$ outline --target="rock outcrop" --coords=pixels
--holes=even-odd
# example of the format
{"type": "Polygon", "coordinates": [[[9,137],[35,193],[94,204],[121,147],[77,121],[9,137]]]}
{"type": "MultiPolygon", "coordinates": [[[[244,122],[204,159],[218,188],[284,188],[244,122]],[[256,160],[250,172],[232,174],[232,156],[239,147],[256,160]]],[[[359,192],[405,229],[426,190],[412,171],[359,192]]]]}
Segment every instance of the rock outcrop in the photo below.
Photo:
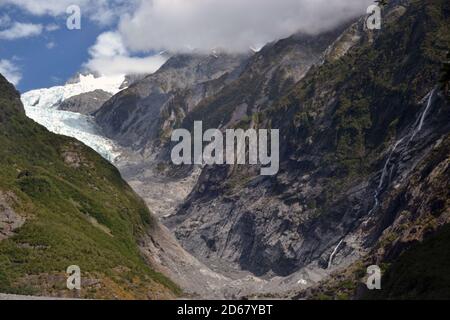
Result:
{"type": "Polygon", "coordinates": [[[91,92],[85,93],[71,97],[65,100],[58,105],[59,110],[69,111],[79,113],[86,115],[89,115],[97,111],[104,103],[110,99],[113,95],[109,93],[102,90],[96,90],[91,92]]]}

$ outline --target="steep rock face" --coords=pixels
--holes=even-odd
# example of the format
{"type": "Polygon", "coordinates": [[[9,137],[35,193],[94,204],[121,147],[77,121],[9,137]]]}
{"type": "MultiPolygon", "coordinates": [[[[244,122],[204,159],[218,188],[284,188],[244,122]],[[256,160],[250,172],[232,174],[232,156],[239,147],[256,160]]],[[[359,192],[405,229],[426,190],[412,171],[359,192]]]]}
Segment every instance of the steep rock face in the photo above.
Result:
{"type": "Polygon", "coordinates": [[[192,129],[194,120],[202,120],[204,128],[218,128],[231,127],[239,125],[244,127],[259,120],[259,113],[273,105],[276,100],[285,93],[308,72],[312,66],[321,62],[324,58],[324,52],[342,32],[344,25],[334,31],[314,36],[299,33],[285,39],[269,44],[251,58],[239,78],[208,99],[203,100],[194,110],[187,115],[182,124],[184,128],[192,129]]]}
{"type": "MultiPolygon", "coordinates": [[[[256,110],[263,110],[259,114],[250,112],[250,119],[243,123],[232,124],[230,120],[236,107],[243,103],[255,105],[244,98],[240,100],[229,94],[232,84],[201,106],[201,110],[217,111],[217,118],[206,112],[206,118],[199,113],[185,119],[186,128],[194,120],[202,120],[212,127],[228,124],[243,127],[276,128],[281,130],[281,169],[278,175],[271,177],[259,177],[257,168],[245,166],[205,168],[194,191],[176,215],[166,220],[186,249],[206,263],[225,261],[257,275],[288,275],[306,266],[314,265],[318,268],[331,270],[352,262],[371,250],[405,207],[395,195],[407,185],[421,161],[433,152],[433,147],[441,140],[445,141],[449,131],[449,105],[439,90],[433,90],[439,80],[439,69],[449,47],[449,2],[436,0],[433,4],[417,1],[394,1],[383,10],[386,20],[383,29],[375,32],[364,30],[362,20],[349,28],[327,52],[323,64],[314,67],[284,95],[275,98],[274,102],[256,110]]],[[[440,206],[430,206],[426,211],[434,214],[447,206],[448,194],[442,194],[437,202],[440,206]]],[[[417,216],[421,201],[420,195],[412,198],[409,206],[413,218],[417,216]]],[[[417,192],[426,192],[426,180],[419,180],[417,192]]],[[[260,83],[249,81],[246,87],[260,83]]],[[[445,182],[446,175],[439,177],[445,182]]]]}
{"type": "Polygon", "coordinates": [[[145,204],[122,179],[117,169],[92,150],[74,139],[53,134],[30,119],[26,117],[19,93],[0,74],[0,292],[59,297],[144,299],[167,298],[174,297],[179,291],[173,283],[146,263],[140,252],[138,245],[139,239],[150,232],[155,223],[145,204]],[[66,289],[67,267],[78,264],[82,273],[82,289],[78,293],[66,289]]]}
{"type": "Polygon", "coordinates": [[[126,75],[125,78],[124,82],[121,84],[120,89],[125,89],[127,88],[136,82],[142,80],[148,76],[148,74],[129,74],[131,75],[126,75]]]}
{"type": "Polygon", "coordinates": [[[156,73],[136,82],[127,89],[110,99],[94,116],[109,137],[130,148],[117,164],[125,178],[155,211],[158,216],[170,215],[191,190],[198,176],[198,171],[191,168],[175,168],[167,163],[172,145],[170,139],[173,129],[186,126],[200,114],[206,125],[212,119],[224,119],[229,116],[232,123],[249,120],[248,115],[260,104],[269,104],[264,95],[270,93],[270,102],[300,79],[314,63],[319,63],[323,57],[323,51],[330,46],[340,32],[339,30],[315,37],[299,34],[267,46],[253,56],[245,55],[232,56],[215,52],[208,56],[198,54],[174,56],[156,73]],[[210,101],[219,102],[221,97],[225,97],[227,103],[236,108],[225,114],[221,113],[222,108],[215,110],[210,101]],[[135,152],[145,150],[139,154],[135,152]]]}
{"type": "Polygon", "coordinates": [[[69,111],[79,113],[86,115],[90,115],[96,111],[108,100],[112,97],[112,94],[101,90],[95,90],[91,92],[84,93],[71,97],[67,99],[62,102],[57,106],[59,110],[69,111]]]}
{"type": "MultiPolygon", "coordinates": [[[[375,243],[364,257],[344,270],[339,270],[323,281],[311,288],[294,295],[299,298],[315,298],[340,299],[345,298],[368,299],[441,299],[450,298],[450,282],[447,272],[450,261],[450,247],[448,239],[450,223],[450,192],[448,186],[450,179],[450,134],[444,135],[433,144],[425,146],[420,142],[419,149],[424,147],[429,150],[410,173],[402,176],[402,182],[394,181],[390,192],[386,194],[380,204],[381,214],[365,224],[365,228],[371,232],[367,240],[375,243]],[[377,265],[382,268],[381,291],[368,291],[366,286],[367,276],[366,268],[371,265],[377,265]]],[[[436,107],[433,111],[438,113],[434,119],[441,116],[449,117],[450,94],[445,106],[436,107]]],[[[402,156],[397,165],[400,167],[408,164],[404,160],[417,150],[398,150],[402,156]]],[[[430,126],[436,125],[435,120],[430,126]]]]}
{"type": "Polygon", "coordinates": [[[214,93],[225,84],[236,77],[240,72],[240,68],[245,62],[247,56],[220,54],[208,55],[192,54],[190,55],[177,55],[171,58],[155,73],[135,83],[109,100],[95,115],[98,124],[103,128],[106,135],[125,146],[140,149],[146,147],[151,148],[159,145],[170,137],[170,130],[177,125],[192,108],[201,100],[214,93]]]}

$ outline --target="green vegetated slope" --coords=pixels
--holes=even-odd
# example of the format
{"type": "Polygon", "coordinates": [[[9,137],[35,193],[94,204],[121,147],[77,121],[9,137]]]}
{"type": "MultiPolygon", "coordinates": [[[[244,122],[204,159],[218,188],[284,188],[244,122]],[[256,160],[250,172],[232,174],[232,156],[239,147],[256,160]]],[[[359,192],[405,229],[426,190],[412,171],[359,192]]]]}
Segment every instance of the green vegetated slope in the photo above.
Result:
{"type": "Polygon", "coordinates": [[[123,180],[116,169],[92,150],[73,139],[53,134],[26,117],[18,93],[4,78],[0,75],[0,237],[0,273],[0,292],[21,294],[95,298],[171,298],[178,292],[177,287],[169,280],[149,267],[141,256],[136,241],[152,224],[151,214],[144,203],[123,180]],[[69,292],[66,288],[66,268],[71,265],[79,265],[82,273],[82,289],[79,293],[69,292]],[[13,230],[14,218],[19,221],[25,219],[24,224],[13,230]]]}

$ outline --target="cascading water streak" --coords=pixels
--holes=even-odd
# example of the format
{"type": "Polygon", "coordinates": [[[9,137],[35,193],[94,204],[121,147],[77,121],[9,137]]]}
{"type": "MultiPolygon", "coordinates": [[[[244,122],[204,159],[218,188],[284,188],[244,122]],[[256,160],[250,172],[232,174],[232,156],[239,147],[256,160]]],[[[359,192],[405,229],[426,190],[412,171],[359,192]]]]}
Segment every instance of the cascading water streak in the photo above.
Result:
{"type": "MultiPolygon", "coordinates": [[[[410,146],[409,145],[417,135],[423,128],[427,115],[432,105],[433,99],[436,89],[434,89],[429,93],[426,107],[418,119],[413,127],[413,132],[409,133],[395,143],[385,163],[380,179],[379,185],[375,191],[374,200],[374,205],[369,212],[367,216],[371,216],[378,207],[380,203],[380,199],[379,198],[384,189],[385,181],[387,174],[389,170],[389,166],[394,155],[398,148],[405,140],[409,135],[410,137],[408,143],[406,147],[410,146]]],[[[390,169],[391,172],[390,177],[394,169],[395,163],[390,169]]]]}
{"type": "Polygon", "coordinates": [[[375,192],[374,198],[375,202],[375,203],[371,210],[369,211],[368,215],[370,216],[378,206],[379,204],[379,197],[383,189],[383,187],[390,163],[393,156],[398,147],[403,141],[406,138],[402,138],[396,142],[391,151],[387,160],[384,165],[379,184],[375,192]]]}
{"type": "MultiPolygon", "coordinates": [[[[383,167],[379,183],[375,191],[374,198],[374,205],[368,213],[369,218],[373,214],[378,207],[380,203],[380,196],[386,187],[391,183],[392,175],[395,165],[392,161],[394,157],[397,150],[408,137],[410,137],[406,146],[406,149],[411,142],[423,128],[427,115],[431,107],[436,89],[433,89],[428,96],[428,101],[426,107],[417,120],[414,124],[413,131],[409,133],[397,141],[395,142],[383,167]],[[389,180],[386,186],[386,179],[389,175],[389,180]]],[[[343,238],[334,249],[330,255],[327,269],[331,268],[333,260],[344,240],[343,238]]]]}
{"type": "Polygon", "coordinates": [[[329,258],[328,265],[327,269],[331,268],[334,257],[339,249],[339,248],[343,242],[344,240],[343,238],[334,249],[329,258]]]}
{"type": "Polygon", "coordinates": [[[418,126],[417,126],[413,132],[409,141],[410,142],[414,139],[417,134],[422,130],[426,117],[430,108],[431,107],[434,95],[436,89],[433,89],[429,95],[429,96],[426,108],[425,109],[420,118],[418,126]]]}

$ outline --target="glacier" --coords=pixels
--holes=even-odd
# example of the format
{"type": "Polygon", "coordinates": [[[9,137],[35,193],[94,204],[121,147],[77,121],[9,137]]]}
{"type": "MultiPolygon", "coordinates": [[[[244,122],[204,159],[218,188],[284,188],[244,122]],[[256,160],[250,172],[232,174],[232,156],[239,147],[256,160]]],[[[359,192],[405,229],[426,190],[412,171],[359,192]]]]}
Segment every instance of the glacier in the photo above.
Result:
{"type": "Polygon", "coordinates": [[[120,148],[111,140],[103,136],[93,117],[73,112],[58,110],[58,105],[66,99],[76,95],[93,91],[97,89],[103,90],[112,94],[118,93],[125,79],[125,76],[104,77],[95,77],[92,75],[79,75],[79,82],[50,88],[33,90],[22,94],[21,99],[24,105],[26,115],[52,132],[58,134],[75,138],[97,152],[104,158],[112,163],[120,156],[120,148]]]}
{"type": "Polygon", "coordinates": [[[57,86],[50,88],[39,89],[30,91],[23,94],[21,98],[25,106],[56,109],[60,103],[69,98],[80,94],[94,91],[98,89],[108,92],[114,95],[119,92],[121,86],[125,80],[125,76],[109,76],[95,77],[93,74],[85,75],[80,74],[78,82],[67,84],[63,86],[57,86]]]}

